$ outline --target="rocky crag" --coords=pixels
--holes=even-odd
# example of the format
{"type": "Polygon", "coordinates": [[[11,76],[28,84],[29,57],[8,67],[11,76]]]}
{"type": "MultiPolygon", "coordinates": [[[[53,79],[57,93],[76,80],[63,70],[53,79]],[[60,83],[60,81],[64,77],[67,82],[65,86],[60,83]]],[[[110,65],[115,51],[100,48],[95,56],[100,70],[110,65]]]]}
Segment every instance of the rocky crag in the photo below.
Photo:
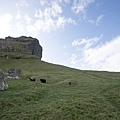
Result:
{"type": "Polygon", "coordinates": [[[22,36],[17,38],[9,37],[11,36],[7,37],[4,39],[0,39],[0,52],[15,52],[29,54],[38,56],[41,60],[42,57],[42,47],[39,43],[38,39],[30,37],[22,36]]]}

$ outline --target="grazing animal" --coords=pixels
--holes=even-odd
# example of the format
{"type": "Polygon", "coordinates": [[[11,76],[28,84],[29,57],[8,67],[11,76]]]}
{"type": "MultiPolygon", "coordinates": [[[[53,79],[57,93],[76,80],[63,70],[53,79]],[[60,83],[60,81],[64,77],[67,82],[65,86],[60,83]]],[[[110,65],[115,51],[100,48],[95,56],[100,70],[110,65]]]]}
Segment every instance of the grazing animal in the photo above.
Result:
{"type": "Polygon", "coordinates": [[[35,83],[35,78],[34,77],[30,77],[29,79],[30,81],[34,81],[35,83]]]}
{"type": "Polygon", "coordinates": [[[71,85],[71,82],[69,82],[69,85],[71,85]]]}
{"type": "Polygon", "coordinates": [[[40,80],[42,83],[46,83],[46,80],[45,79],[41,79],[40,80]]]}

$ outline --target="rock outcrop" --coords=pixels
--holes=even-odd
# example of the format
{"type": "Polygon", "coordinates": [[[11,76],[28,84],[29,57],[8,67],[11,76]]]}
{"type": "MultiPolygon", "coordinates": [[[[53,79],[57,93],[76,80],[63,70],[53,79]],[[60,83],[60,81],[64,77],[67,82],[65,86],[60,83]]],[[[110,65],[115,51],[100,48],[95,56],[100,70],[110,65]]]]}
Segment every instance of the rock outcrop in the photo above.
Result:
{"type": "Polygon", "coordinates": [[[1,69],[0,71],[0,90],[4,90],[8,88],[8,84],[6,83],[4,79],[4,75],[1,69]]]}
{"type": "Polygon", "coordinates": [[[30,37],[22,36],[17,38],[9,37],[11,36],[7,37],[4,39],[0,39],[0,52],[16,52],[25,53],[38,56],[41,60],[42,57],[42,48],[40,44],[39,43],[38,39],[30,37]]]}
{"type": "Polygon", "coordinates": [[[21,70],[19,69],[10,69],[7,73],[5,77],[7,79],[20,79],[21,77],[21,70]]]}

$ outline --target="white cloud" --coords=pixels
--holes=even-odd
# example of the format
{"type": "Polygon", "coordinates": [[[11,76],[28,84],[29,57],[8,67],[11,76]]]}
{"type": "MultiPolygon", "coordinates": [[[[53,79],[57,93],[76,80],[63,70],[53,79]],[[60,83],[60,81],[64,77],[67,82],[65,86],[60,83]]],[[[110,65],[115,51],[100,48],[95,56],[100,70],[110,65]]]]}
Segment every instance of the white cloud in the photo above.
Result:
{"type": "Polygon", "coordinates": [[[70,54],[68,52],[64,52],[64,55],[67,56],[70,54]]]}
{"type": "Polygon", "coordinates": [[[105,15],[101,15],[99,16],[98,16],[96,20],[89,20],[88,18],[87,22],[94,24],[97,26],[102,22],[102,20],[105,15]]]}
{"type": "Polygon", "coordinates": [[[53,15],[53,16],[57,16],[57,14],[61,14],[63,10],[62,10],[61,6],[60,6],[56,3],[52,3],[52,7],[53,11],[52,9],[53,15]]]}
{"type": "Polygon", "coordinates": [[[101,22],[104,16],[105,15],[101,15],[97,17],[96,24],[97,25],[101,22]]]}
{"type": "Polygon", "coordinates": [[[24,27],[23,26],[19,21],[16,26],[19,31],[24,31],[24,27]]]}
{"type": "Polygon", "coordinates": [[[86,39],[82,38],[84,39],[82,39],[78,40],[80,39],[76,39],[72,42],[72,46],[76,46],[84,44],[87,42],[86,39]]]}
{"type": "Polygon", "coordinates": [[[63,48],[66,49],[67,47],[68,46],[64,45],[63,48]]]}
{"type": "Polygon", "coordinates": [[[39,31],[50,32],[50,31],[59,29],[64,28],[65,25],[68,24],[75,24],[75,21],[69,18],[68,18],[59,17],[55,20],[51,18],[45,19],[40,19],[36,20],[34,24],[29,24],[27,27],[27,31],[29,32],[33,32],[37,33],[39,31]]]}
{"type": "Polygon", "coordinates": [[[75,54],[72,54],[72,57],[70,58],[71,62],[71,64],[76,64],[78,62],[77,57],[79,57],[75,54]]]}
{"type": "Polygon", "coordinates": [[[81,39],[77,39],[72,42],[72,46],[79,46],[84,45],[85,48],[89,48],[90,47],[96,43],[101,39],[103,35],[100,35],[102,36],[91,38],[86,38],[88,39],[83,38],[81,39]]]}
{"type": "Polygon", "coordinates": [[[20,19],[21,18],[21,14],[19,13],[17,13],[15,17],[16,19],[20,19]]]}
{"type": "Polygon", "coordinates": [[[84,13],[85,12],[87,7],[89,7],[87,6],[95,1],[93,0],[74,0],[73,4],[71,10],[72,8],[72,11],[76,14],[80,13],[84,13]]]}
{"type": "Polygon", "coordinates": [[[98,16],[96,20],[87,20],[87,22],[94,24],[97,26],[101,23],[103,18],[105,15],[102,15],[98,16]]]}
{"type": "Polygon", "coordinates": [[[57,25],[54,25],[55,29],[63,28],[66,24],[72,24],[76,25],[76,22],[72,19],[70,18],[58,17],[58,19],[55,24],[57,25]],[[55,26],[56,26],[56,27],[55,28],[55,26]]]}
{"type": "Polygon", "coordinates": [[[26,0],[18,0],[18,2],[16,2],[16,6],[18,7],[19,6],[23,6],[21,7],[26,6],[28,7],[29,5],[26,0]]]}
{"type": "Polygon", "coordinates": [[[40,5],[44,6],[47,2],[47,0],[39,0],[40,4],[40,5]]]}
{"type": "Polygon", "coordinates": [[[64,0],[65,3],[69,4],[70,2],[70,0],[64,0]]]}
{"type": "Polygon", "coordinates": [[[63,3],[64,2],[68,4],[70,3],[70,0],[59,0],[60,3],[63,3]]]}
{"type": "Polygon", "coordinates": [[[29,32],[33,32],[37,34],[38,31],[41,31],[50,32],[51,28],[53,30],[55,22],[54,24],[54,22],[50,17],[49,19],[43,20],[40,19],[36,20],[34,24],[31,24],[27,26],[27,31],[29,32]]]}
{"type": "Polygon", "coordinates": [[[32,18],[29,17],[27,13],[24,17],[27,23],[27,24],[31,24],[30,23],[32,19],[32,18]]]}
{"type": "MultiPolygon", "coordinates": [[[[76,21],[69,17],[65,17],[63,13],[62,5],[59,1],[53,0],[54,1],[44,0],[40,0],[36,2],[33,2],[33,4],[36,4],[40,7],[38,8],[33,6],[29,6],[31,5],[31,2],[27,0],[19,0],[15,3],[18,8],[19,6],[19,10],[16,10],[14,14],[14,18],[12,15],[8,14],[7,14],[4,16],[0,16],[0,25],[2,29],[0,33],[5,35],[6,37],[6,33],[9,32],[9,35],[11,35],[10,32],[11,26],[14,31],[17,27],[16,34],[18,29],[19,33],[20,31],[23,32],[23,31],[29,34],[31,34],[29,33],[37,35],[41,32],[39,31],[49,32],[62,29],[63,30],[65,26],[69,24],[76,25],[76,21]],[[32,9],[32,11],[31,13],[30,11],[28,15],[28,11],[29,10],[32,9]],[[28,9],[24,9],[26,7],[27,5],[28,9]],[[10,17],[5,19],[6,15],[8,17],[10,17]],[[43,5],[41,8],[41,4],[43,5]],[[22,8],[21,10],[21,6],[22,6],[23,10],[22,8]],[[11,20],[13,20],[12,22],[11,24],[11,20]]],[[[63,0],[61,1],[65,3],[69,3],[69,0],[63,0]]],[[[11,13],[13,14],[12,11],[11,13]]]]}
{"type": "MultiPolygon", "coordinates": [[[[78,58],[80,59],[80,64],[82,69],[99,70],[115,71],[120,71],[120,46],[119,48],[120,42],[120,36],[117,37],[108,42],[104,44],[98,45],[96,47],[92,47],[92,45],[91,45],[87,47],[86,47],[88,43],[87,41],[84,48],[83,47],[82,55],[82,59],[78,58]]],[[[92,44],[94,44],[93,42],[92,44]]]]}
{"type": "Polygon", "coordinates": [[[89,19],[86,21],[92,24],[95,24],[95,21],[91,19],[89,19]]]}
{"type": "Polygon", "coordinates": [[[76,21],[71,18],[67,18],[66,21],[66,23],[71,23],[69,24],[77,25],[76,21]]]}
{"type": "Polygon", "coordinates": [[[67,18],[62,16],[62,11],[63,13],[62,7],[56,2],[50,2],[52,3],[48,5],[50,6],[44,8],[43,10],[39,9],[40,10],[36,10],[35,15],[34,15],[37,20],[34,23],[27,25],[27,31],[31,32],[35,32],[37,35],[37,31],[41,31],[40,30],[45,32],[49,32],[55,30],[63,28],[61,29],[63,29],[66,24],[71,24],[76,25],[76,22],[71,18],[67,18]]]}
{"type": "Polygon", "coordinates": [[[36,17],[41,19],[46,18],[46,19],[52,17],[56,17],[60,16],[60,15],[62,12],[62,8],[61,7],[58,3],[54,2],[53,3],[52,1],[51,6],[47,7],[46,6],[44,10],[38,9],[40,10],[36,11],[35,16],[36,17]]]}
{"type": "Polygon", "coordinates": [[[3,15],[0,15],[0,29],[1,27],[0,31],[0,35],[1,37],[5,37],[10,34],[11,30],[11,22],[13,18],[13,16],[11,14],[7,13],[3,15]]]}

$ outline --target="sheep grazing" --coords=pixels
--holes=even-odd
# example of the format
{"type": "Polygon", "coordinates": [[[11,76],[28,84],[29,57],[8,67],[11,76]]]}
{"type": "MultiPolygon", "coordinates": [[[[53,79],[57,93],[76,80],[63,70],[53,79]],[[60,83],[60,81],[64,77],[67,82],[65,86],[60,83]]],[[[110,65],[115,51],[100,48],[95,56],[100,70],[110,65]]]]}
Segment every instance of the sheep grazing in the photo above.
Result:
{"type": "Polygon", "coordinates": [[[46,80],[44,79],[40,79],[41,83],[46,83],[46,80]]]}
{"type": "Polygon", "coordinates": [[[69,85],[71,85],[71,82],[69,82],[69,85]]]}
{"type": "Polygon", "coordinates": [[[30,81],[34,81],[35,83],[35,78],[34,77],[30,77],[29,79],[30,81]]]}

